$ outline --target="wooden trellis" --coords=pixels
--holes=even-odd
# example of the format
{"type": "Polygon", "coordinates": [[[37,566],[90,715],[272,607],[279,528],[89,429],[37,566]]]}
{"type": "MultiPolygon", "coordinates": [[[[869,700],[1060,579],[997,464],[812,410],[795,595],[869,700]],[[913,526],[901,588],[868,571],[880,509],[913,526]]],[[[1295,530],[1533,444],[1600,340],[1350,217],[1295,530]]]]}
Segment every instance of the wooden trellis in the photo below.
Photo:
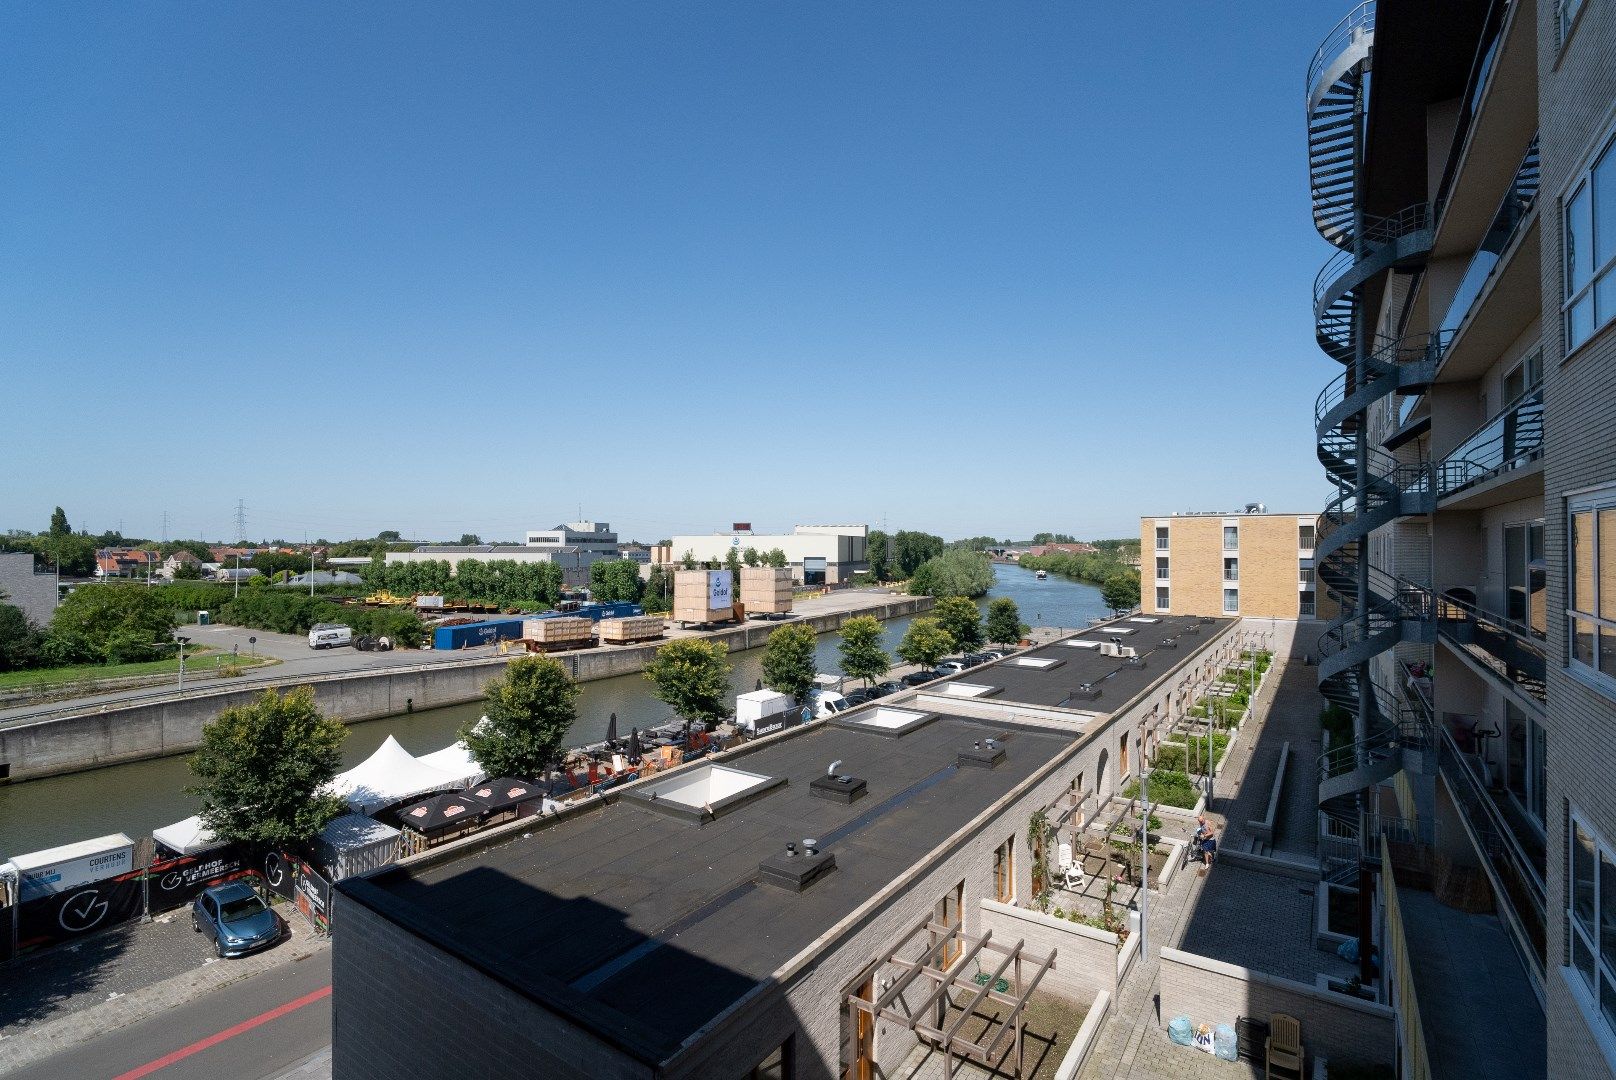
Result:
{"type": "Polygon", "coordinates": [[[1041,959],[1023,954],[1024,938],[1009,947],[993,942],[991,930],[978,937],[964,933],[962,928],[927,919],[912,929],[882,961],[902,971],[889,987],[871,1002],[850,994],[848,1003],[851,1008],[904,1026],[945,1054],[945,1078],[954,1077],[956,1055],[994,1071],[996,1057],[1011,1047],[1004,1041],[1013,1034],[1014,1077],[1023,1076],[1024,1011],[1028,1000],[1045,974],[1055,966],[1055,952],[1041,959]],[[961,1032],[979,1005],[988,999],[1009,1009],[1009,1013],[981,1035],[980,1041],[961,1032]],[[956,987],[972,994],[953,1021],[942,1027],[944,995],[956,987]],[[983,984],[971,967],[984,953],[1002,958],[983,984]],[[918,955],[910,959],[900,955],[923,931],[931,935],[918,955]],[[911,1007],[904,993],[917,984],[916,992],[925,994],[911,1007]],[[950,962],[942,963],[951,943],[958,945],[958,955],[950,962]],[[1009,992],[1000,992],[996,986],[1002,980],[1009,982],[1009,992]],[[1037,965],[1028,976],[1026,965],[1037,965]]]}

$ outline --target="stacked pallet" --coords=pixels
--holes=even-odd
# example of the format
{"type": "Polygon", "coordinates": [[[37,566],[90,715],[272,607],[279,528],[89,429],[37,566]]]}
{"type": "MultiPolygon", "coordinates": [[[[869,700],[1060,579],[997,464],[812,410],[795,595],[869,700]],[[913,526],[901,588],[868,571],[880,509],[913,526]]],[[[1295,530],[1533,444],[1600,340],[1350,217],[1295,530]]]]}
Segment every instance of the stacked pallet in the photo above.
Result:
{"type": "Polygon", "coordinates": [[[584,647],[593,639],[594,623],[590,618],[561,616],[544,619],[527,620],[524,629],[524,637],[546,648],[584,647]]]}
{"type": "Polygon", "coordinates": [[[632,616],[628,617],[602,619],[598,625],[598,634],[602,643],[625,644],[656,639],[662,635],[664,628],[664,619],[660,616],[632,616]]]}
{"type": "Polygon", "coordinates": [[[676,570],[673,606],[673,619],[677,624],[727,622],[734,617],[732,589],[729,584],[730,574],[729,570],[676,570]]]}
{"type": "Polygon", "coordinates": [[[741,571],[741,593],[740,600],[749,614],[783,614],[791,612],[793,595],[792,572],[789,568],[759,567],[743,567],[741,571]]]}

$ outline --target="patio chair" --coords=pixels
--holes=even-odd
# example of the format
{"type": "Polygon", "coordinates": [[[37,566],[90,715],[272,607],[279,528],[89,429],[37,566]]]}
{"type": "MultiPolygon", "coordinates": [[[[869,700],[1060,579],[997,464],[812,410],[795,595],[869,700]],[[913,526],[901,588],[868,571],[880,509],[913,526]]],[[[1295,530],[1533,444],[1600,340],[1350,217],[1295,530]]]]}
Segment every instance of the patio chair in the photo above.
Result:
{"type": "Polygon", "coordinates": [[[1061,876],[1064,889],[1075,891],[1080,891],[1087,885],[1082,863],[1074,859],[1071,844],[1061,842],[1058,846],[1057,871],[1061,876]]]}
{"type": "Polygon", "coordinates": [[[1286,1014],[1274,1013],[1270,1019],[1270,1033],[1266,1041],[1266,1077],[1270,1080],[1277,1075],[1298,1080],[1302,1079],[1304,1058],[1299,1020],[1286,1014]]]}

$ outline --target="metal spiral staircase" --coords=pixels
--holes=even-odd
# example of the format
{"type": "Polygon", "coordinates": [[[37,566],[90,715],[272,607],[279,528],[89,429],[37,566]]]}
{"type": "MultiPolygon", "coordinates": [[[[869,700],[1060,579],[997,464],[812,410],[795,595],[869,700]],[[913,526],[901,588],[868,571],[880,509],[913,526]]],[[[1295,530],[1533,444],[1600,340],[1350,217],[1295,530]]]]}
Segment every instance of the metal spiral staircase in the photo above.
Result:
{"type": "Polygon", "coordinates": [[[1318,519],[1314,556],[1318,578],[1342,610],[1320,639],[1319,686],[1325,700],[1354,714],[1357,738],[1350,744],[1331,748],[1320,761],[1320,802],[1334,803],[1398,771],[1404,749],[1428,745],[1428,727],[1393,691],[1372,679],[1370,661],[1405,640],[1430,640],[1435,631],[1429,594],[1368,564],[1369,535],[1400,517],[1431,512],[1437,495],[1429,465],[1406,465],[1368,443],[1369,410],[1386,397],[1422,390],[1433,378],[1447,340],[1445,334],[1389,340],[1375,339],[1367,326],[1384,272],[1421,264],[1432,249],[1433,221],[1429,206],[1419,203],[1387,218],[1364,213],[1358,183],[1365,151],[1365,114],[1373,52],[1375,3],[1371,0],[1356,7],[1327,37],[1310,64],[1307,86],[1309,166],[1314,222],[1322,237],[1340,249],[1317,274],[1313,294],[1317,341],[1323,352],[1344,367],[1315,401],[1317,457],[1338,491],[1318,519]]]}

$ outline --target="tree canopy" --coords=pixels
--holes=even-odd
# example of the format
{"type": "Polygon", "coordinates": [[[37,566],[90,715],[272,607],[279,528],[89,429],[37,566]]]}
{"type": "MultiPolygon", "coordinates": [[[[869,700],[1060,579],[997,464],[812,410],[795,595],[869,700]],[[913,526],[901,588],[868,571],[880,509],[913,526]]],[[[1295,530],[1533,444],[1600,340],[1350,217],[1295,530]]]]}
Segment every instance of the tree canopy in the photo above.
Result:
{"type": "Polygon", "coordinates": [[[537,780],[558,758],[567,735],[576,718],[576,703],[580,690],[559,661],[547,656],[523,656],[508,664],[503,675],[491,681],[485,689],[485,719],[464,724],[459,733],[475,760],[491,777],[508,776],[537,780]]]}
{"type": "Polygon", "coordinates": [[[842,673],[849,678],[858,678],[868,682],[884,677],[891,668],[892,658],[884,649],[885,629],[880,620],[872,616],[857,616],[846,621],[841,628],[841,638],[838,648],[842,673]]]}
{"type": "Polygon", "coordinates": [[[933,613],[942,629],[947,632],[957,649],[967,651],[980,646],[983,640],[980,611],[974,601],[958,596],[950,596],[938,599],[933,613]]]}
{"type": "Polygon", "coordinates": [[[311,687],[301,687],[282,695],[270,688],[251,704],[226,709],[203,728],[201,745],[189,762],[197,783],[187,791],[201,799],[200,817],[218,839],[261,845],[293,845],[310,839],[346,809],[341,797],[321,792],[339,770],[345,726],[317,711],[311,687]]]}
{"type": "Polygon", "coordinates": [[[58,663],[85,662],[125,663],[170,656],[169,644],[176,622],[172,605],[163,590],[129,585],[87,584],[73,590],[55,611],[51,625],[53,660],[58,663]]]}
{"type": "Polygon", "coordinates": [[[789,565],[789,561],[784,551],[777,547],[768,550],[763,556],[764,563],[773,568],[783,568],[789,565]]]}
{"type": "Polygon", "coordinates": [[[977,597],[985,594],[994,584],[994,571],[989,556],[962,548],[953,548],[920,564],[909,577],[909,591],[915,594],[939,597],[977,597]]]}
{"type": "Polygon", "coordinates": [[[635,602],[639,601],[645,587],[639,573],[639,563],[626,559],[597,561],[590,566],[590,596],[597,601],[618,601],[635,602]]]}
{"type": "Polygon", "coordinates": [[[866,558],[872,575],[877,582],[889,580],[892,567],[889,552],[891,537],[884,530],[872,529],[867,533],[867,551],[866,558]]]}
{"type": "Polygon", "coordinates": [[[1140,600],[1140,581],[1137,573],[1129,571],[1118,571],[1104,581],[1101,587],[1102,598],[1109,609],[1116,610],[1130,609],[1138,605],[1140,600]]]}
{"type": "Polygon", "coordinates": [[[730,666],[725,645],[720,642],[687,638],[675,640],[661,647],[643,674],[653,685],[653,693],[683,718],[706,723],[716,723],[730,714],[730,666]]]}
{"type": "Polygon", "coordinates": [[[772,632],[766,641],[762,663],[763,677],[766,686],[781,693],[790,694],[799,704],[805,701],[818,670],[816,653],[817,635],[813,628],[806,623],[794,623],[780,627],[772,632]]]}
{"type": "Polygon", "coordinates": [[[918,531],[901,530],[893,537],[894,567],[899,577],[905,579],[910,578],[923,563],[942,554],[945,549],[945,543],[941,537],[918,531]]]}
{"type": "Polygon", "coordinates": [[[955,647],[953,640],[935,618],[922,616],[914,619],[896,650],[898,656],[906,662],[928,668],[934,667],[938,661],[955,647]]]}
{"type": "Polygon", "coordinates": [[[986,625],[986,636],[989,641],[996,644],[1013,645],[1019,642],[1024,634],[1018,607],[1014,600],[1007,597],[997,597],[989,603],[986,625]]]}

